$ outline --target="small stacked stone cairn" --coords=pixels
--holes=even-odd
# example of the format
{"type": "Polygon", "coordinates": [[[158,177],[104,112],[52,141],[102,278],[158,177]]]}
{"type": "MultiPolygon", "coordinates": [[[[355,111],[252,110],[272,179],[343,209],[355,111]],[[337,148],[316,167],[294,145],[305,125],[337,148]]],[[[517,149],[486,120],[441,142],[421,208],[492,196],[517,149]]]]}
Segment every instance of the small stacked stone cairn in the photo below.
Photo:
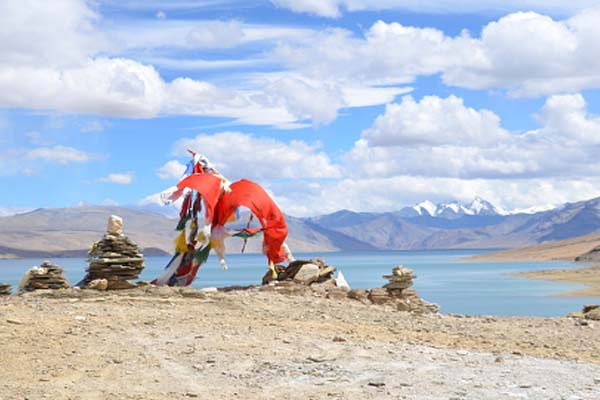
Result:
{"type": "Polygon", "coordinates": [[[28,271],[22,281],[20,288],[23,291],[29,292],[41,289],[57,289],[68,288],[69,284],[64,275],[64,270],[59,266],[53,264],[49,261],[44,261],[40,266],[34,267],[28,271]]]}
{"type": "Polygon", "coordinates": [[[412,269],[403,267],[404,266],[400,265],[393,268],[392,275],[383,275],[383,278],[388,279],[389,283],[382,287],[386,288],[389,294],[395,297],[401,297],[403,290],[410,288],[413,284],[413,279],[417,278],[414,274],[412,269]]]}
{"type": "Polygon", "coordinates": [[[378,288],[367,290],[352,290],[348,292],[348,297],[365,303],[382,304],[387,304],[395,306],[400,311],[407,311],[415,313],[433,313],[438,311],[439,307],[435,304],[429,303],[420,298],[416,291],[412,287],[415,276],[413,270],[402,265],[399,265],[393,268],[391,275],[382,276],[389,281],[382,288],[378,288]]]}
{"type": "Polygon", "coordinates": [[[144,268],[144,259],[138,246],[130,239],[122,233],[122,219],[117,216],[109,217],[108,230],[102,239],[94,244],[89,252],[89,265],[87,269],[87,274],[83,281],[86,286],[103,290],[106,289],[124,289],[136,286],[128,280],[137,279],[144,268]]]}
{"type": "Polygon", "coordinates": [[[12,292],[12,286],[9,284],[4,283],[0,283],[0,296],[6,296],[11,294],[12,292]]]}

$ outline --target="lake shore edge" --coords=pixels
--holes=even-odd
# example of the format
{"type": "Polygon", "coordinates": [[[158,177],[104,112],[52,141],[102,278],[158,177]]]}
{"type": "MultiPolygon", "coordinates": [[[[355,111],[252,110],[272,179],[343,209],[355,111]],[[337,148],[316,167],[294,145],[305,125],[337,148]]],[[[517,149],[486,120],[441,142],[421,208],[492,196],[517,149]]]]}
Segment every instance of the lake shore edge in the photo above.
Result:
{"type": "Polygon", "coordinates": [[[550,269],[535,271],[524,271],[511,274],[511,276],[536,280],[542,280],[556,282],[581,284],[587,287],[573,291],[564,292],[549,294],[549,296],[566,297],[600,297],[600,265],[595,264],[580,268],[566,269],[550,269]]]}

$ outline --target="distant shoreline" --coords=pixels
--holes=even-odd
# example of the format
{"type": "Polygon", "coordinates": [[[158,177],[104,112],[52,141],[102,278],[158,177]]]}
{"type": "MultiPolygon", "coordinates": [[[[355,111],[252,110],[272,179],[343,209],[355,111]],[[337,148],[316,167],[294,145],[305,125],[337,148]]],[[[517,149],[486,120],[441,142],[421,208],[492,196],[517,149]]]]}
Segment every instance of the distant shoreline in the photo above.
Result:
{"type": "Polygon", "coordinates": [[[573,269],[552,269],[537,271],[518,272],[510,275],[517,277],[557,282],[582,284],[588,287],[574,291],[551,294],[549,296],[568,297],[600,297],[600,265],[593,265],[595,266],[573,269]]]}
{"type": "Polygon", "coordinates": [[[600,234],[594,233],[588,235],[556,241],[548,242],[515,249],[510,249],[487,253],[465,258],[465,261],[481,262],[504,261],[574,261],[576,257],[588,252],[600,244],[600,234]]]}

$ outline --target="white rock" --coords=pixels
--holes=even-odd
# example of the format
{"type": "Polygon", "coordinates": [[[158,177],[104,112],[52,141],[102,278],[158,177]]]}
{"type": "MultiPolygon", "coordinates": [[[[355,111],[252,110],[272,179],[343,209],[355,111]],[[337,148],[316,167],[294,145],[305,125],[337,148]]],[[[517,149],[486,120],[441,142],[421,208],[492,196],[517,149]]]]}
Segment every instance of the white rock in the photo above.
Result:
{"type": "Polygon", "coordinates": [[[336,284],[336,286],[344,288],[351,289],[344,276],[342,272],[340,271],[339,270],[337,277],[335,278],[336,284]]]}
{"type": "Polygon", "coordinates": [[[111,215],[108,220],[108,224],[107,231],[108,233],[118,235],[122,234],[123,226],[123,221],[121,217],[115,215],[111,215]]]}

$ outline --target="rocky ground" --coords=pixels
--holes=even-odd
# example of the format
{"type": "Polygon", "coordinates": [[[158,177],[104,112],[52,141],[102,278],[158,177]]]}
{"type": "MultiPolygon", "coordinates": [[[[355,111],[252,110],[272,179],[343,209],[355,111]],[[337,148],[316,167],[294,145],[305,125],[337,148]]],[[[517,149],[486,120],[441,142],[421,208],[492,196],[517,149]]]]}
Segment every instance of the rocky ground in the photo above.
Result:
{"type": "Polygon", "coordinates": [[[365,304],[351,299],[325,299],[320,292],[300,291],[296,294],[254,290],[202,293],[190,289],[145,288],[112,292],[77,290],[41,291],[0,299],[0,399],[183,399],[196,398],[219,399],[380,399],[600,399],[600,322],[566,318],[508,318],[429,314],[415,315],[384,305],[365,304]]]}

